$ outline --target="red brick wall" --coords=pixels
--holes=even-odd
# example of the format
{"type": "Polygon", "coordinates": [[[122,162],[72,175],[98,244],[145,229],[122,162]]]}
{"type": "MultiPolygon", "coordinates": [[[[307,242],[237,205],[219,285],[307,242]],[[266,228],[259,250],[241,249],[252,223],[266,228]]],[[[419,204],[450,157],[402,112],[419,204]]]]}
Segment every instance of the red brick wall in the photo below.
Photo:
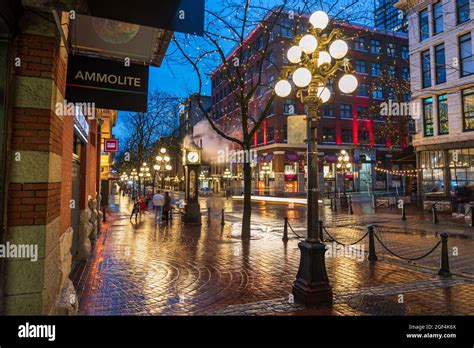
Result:
{"type": "Polygon", "coordinates": [[[61,192],[60,183],[31,183],[19,184],[11,183],[9,189],[9,199],[8,220],[9,226],[28,225],[43,225],[49,223],[59,216],[60,212],[60,200],[61,192]]]}
{"type": "Polygon", "coordinates": [[[12,146],[12,150],[37,151],[47,151],[62,155],[62,141],[63,125],[61,120],[50,110],[35,109],[15,108],[13,112],[13,123],[12,146]]]}

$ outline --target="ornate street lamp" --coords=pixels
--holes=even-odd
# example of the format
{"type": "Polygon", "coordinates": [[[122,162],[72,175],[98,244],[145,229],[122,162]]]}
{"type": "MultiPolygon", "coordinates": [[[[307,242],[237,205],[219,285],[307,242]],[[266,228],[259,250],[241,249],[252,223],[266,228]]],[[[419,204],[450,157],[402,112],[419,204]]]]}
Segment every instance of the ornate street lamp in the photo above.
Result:
{"type": "Polygon", "coordinates": [[[348,151],[342,150],[338,157],[338,162],[336,165],[337,170],[341,172],[342,176],[343,196],[343,200],[341,200],[341,205],[346,206],[347,206],[346,185],[346,172],[351,170],[352,166],[350,162],[350,158],[347,152],[348,151]]]}
{"type": "MultiPolygon", "coordinates": [[[[156,159],[157,164],[153,166],[155,171],[154,174],[154,183],[156,178],[156,174],[158,173],[161,179],[161,188],[163,191],[164,187],[164,170],[169,170],[170,172],[171,168],[172,167],[168,165],[171,159],[167,154],[167,149],[163,147],[160,150],[160,155],[157,156],[156,159]],[[170,169],[166,169],[169,167],[170,169]]],[[[154,184],[153,186],[153,192],[154,190],[154,184]]]]}
{"type": "Polygon", "coordinates": [[[293,87],[288,78],[292,79],[297,91],[296,96],[306,108],[307,136],[307,166],[308,170],[307,209],[307,239],[299,243],[301,256],[298,274],[293,286],[293,293],[295,301],[304,303],[308,306],[332,302],[332,290],[327,276],[325,264],[325,254],[326,248],[320,239],[318,198],[319,190],[318,173],[317,134],[318,108],[330,99],[331,93],[327,86],[329,81],[334,78],[341,71],[345,73],[338,81],[339,90],[344,93],[351,93],[357,88],[358,82],[354,75],[349,74],[351,68],[348,60],[344,58],[348,51],[348,47],[343,38],[343,32],[339,29],[333,29],[329,35],[323,31],[327,26],[329,19],[326,13],[322,11],[317,11],[311,15],[309,21],[311,25],[306,35],[294,37],[298,44],[289,49],[287,54],[288,60],[294,65],[283,67],[283,79],[277,82],[275,86],[275,93],[280,97],[287,97],[291,92],[293,87]]]}

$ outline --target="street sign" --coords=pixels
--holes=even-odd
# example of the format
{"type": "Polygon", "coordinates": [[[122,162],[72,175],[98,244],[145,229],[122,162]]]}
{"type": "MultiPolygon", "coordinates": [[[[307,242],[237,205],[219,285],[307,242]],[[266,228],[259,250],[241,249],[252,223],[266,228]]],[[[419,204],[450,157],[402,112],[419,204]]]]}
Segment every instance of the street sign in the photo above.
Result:
{"type": "Polygon", "coordinates": [[[107,152],[118,152],[119,144],[119,143],[118,139],[108,138],[110,139],[104,139],[104,151],[107,152]]]}

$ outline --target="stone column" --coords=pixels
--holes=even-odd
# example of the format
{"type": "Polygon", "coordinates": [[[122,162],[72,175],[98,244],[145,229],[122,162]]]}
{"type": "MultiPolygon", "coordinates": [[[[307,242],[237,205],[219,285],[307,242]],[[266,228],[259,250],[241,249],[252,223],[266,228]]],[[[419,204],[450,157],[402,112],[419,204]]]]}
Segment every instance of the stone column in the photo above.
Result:
{"type": "MultiPolygon", "coordinates": [[[[11,244],[24,244],[37,251],[33,257],[27,258],[10,258],[6,260],[5,271],[5,288],[4,314],[27,315],[54,314],[58,313],[57,304],[62,288],[68,284],[71,265],[70,251],[72,239],[72,230],[69,225],[63,228],[63,214],[70,214],[70,183],[63,182],[63,177],[71,176],[71,167],[63,157],[64,153],[72,153],[70,149],[65,152],[62,148],[73,141],[65,136],[69,132],[65,124],[68,117],[58,111],[58,105],[64,105],[65,85],[67,66],[67,52],[50,11],[31,11],[26,8],[20,22],[19,34],[14,43],[14,55],[19,65],[12,67],[14,76],[14,85],[10,94],[14,97],[9,117],[11,124],[9,159],[9,170],[7,174],[8,195],[7,218],[7,241],[11,244]]],[[[68,22],[67,14],[62,19],[63,24],[68,22]]]]}

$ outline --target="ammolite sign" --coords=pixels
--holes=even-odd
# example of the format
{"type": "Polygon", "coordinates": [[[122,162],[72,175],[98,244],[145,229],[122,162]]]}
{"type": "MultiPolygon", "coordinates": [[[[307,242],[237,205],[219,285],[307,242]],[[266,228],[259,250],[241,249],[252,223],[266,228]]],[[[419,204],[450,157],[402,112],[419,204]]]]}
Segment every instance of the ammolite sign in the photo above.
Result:
{"type": "Polygon", "coordinates": [[[79,103],[94,103],[96,108],[143,112],[147,110],[148,81],[149,67],[137,64],[126,64],[124,62],[94,58],[78,55],[70,55],[68,61],[68,69],[66,89],[66,98],[68,102],[79,103]]]}

